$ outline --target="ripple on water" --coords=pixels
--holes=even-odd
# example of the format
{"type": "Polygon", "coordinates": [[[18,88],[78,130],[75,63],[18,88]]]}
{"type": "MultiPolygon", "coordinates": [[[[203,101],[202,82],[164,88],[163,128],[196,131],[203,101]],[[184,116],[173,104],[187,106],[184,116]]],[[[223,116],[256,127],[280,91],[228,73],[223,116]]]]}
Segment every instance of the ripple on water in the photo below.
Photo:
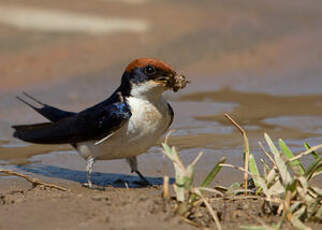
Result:
{"type": "MultiPolygon", "coordinates": [[[[322,125],[321,119],[322,115],[322,94],[310,95],[298,95],[288,96],[272,95],[263,93],[243,92],[225,88],[217,91],[199,92],[184,95],[179,98],[179,101],[189,101],[202,102],[207,101],[210,103],[232,103],[236,104],[231,111],[227,111],[237,122],[245,127],[251,139],[260,136],[261,138],[264,132],[268,132],[273,138],[281,137],[287,140],[288,139],[298,140],[299,143],[303,144],[303,139],[316,136],[320,143],[322,142],[322,137],[321,133],[322,125]]],[[[224,117],[224,112],[218,112],[214,111],[212,115],[208,110],[202,115],[194,116],[195,120],[205,122],[204,126],[210,126],[214,121],[223,127],[231,126],[230,122],[224,117]]]]}

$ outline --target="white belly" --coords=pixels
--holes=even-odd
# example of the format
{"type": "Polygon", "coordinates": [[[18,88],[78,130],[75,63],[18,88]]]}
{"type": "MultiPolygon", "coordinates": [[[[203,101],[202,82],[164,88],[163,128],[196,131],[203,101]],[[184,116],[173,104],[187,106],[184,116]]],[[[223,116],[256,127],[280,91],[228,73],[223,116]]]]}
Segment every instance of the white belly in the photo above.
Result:
{"type": "Polygon", "coordinates": [[[132,115],[129,120],[118,130],[106,140],[99,144],[95,145],[95,141],[82,142],[78,144],[78,150],[82,157],[86,159],[91,156],[98,160],[105,160],[125,158],[136,156],[145,152],[158,141],[161,136],[166,132],[172,119],[169,112],[169,108],[167,103],[163,97],[161,97],[153,103],[147,100],[131,97],[126,100],[131,108],[132,115]]]}

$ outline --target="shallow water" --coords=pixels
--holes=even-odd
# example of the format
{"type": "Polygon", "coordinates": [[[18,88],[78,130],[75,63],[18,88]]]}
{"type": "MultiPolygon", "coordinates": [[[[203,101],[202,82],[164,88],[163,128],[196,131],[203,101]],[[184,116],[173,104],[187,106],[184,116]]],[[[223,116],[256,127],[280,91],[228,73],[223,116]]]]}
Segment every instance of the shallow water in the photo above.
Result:
{"type": "MultiPolygon", "coordinates": [[[[176,146],[186,164],[191,161],[199,151],[203,151],[204,155],[198,164],[197,180],[201,179],[220,157],[224,156],[228,157],[228,162],[237,165],[242,165],[243,142],[239,133],[224,116],[224,113],[228,113],[246,129],[251,145],[251,149],[257,160],[265,157],[258,146],[257,141],[263,141],[263,133],[267,132],[276,142],[278,138],[283,138],[296,153],[304,150],[303,143],[307,142],[313,145],[322,143],[322,124],[321,120],[322,110],[321,105],[322,95],[281,96],[258,93],[242,92],[225,88],[217,91],[197,92],[184,94],[174,99],[171,103],[175,109],[176,117],[173,127],[176,131],[169,137],[169,144],[176,146]]],[[[0,161],[2,165],[36,173],[46,176],[55,177],[69,180],[66,174],[68,170],[74,170],[72,175],[79,173],[79,177],[83,178],[85,163],[69,145],[41,145],[27,144],[10,138],[0,142],[0,161]]],[[[141,170],[152,180],[161,177],[165,174],[172,174],[172,166],[162,155],[160,147],[156,146],[139,158],[141,170]]],[[[129,169],[124,160],[117,160],[113,161],[99,161],[95,166],[95,171],[103,173],[116,173],[123,179],[128,179],[129,169]]],[[[216,181],[227,184],[240,178],[240,173],[225,169],[216,181]]],[[[310,162],[310,158],[305,158],[304,163],[310,162]]],[[[97,178],[97,183],[104,183],[99,178],[97,178]]],[[[112,183],[105,178],[107,185],[112,183]]]]}

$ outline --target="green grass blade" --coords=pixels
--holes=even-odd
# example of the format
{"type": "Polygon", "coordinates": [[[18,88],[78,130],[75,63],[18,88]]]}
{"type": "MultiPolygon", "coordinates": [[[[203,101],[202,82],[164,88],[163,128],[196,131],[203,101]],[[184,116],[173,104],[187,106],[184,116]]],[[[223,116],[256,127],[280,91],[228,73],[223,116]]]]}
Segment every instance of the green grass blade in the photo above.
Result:
{"type": "Polygon", "coordinates": [[[322,174],[322,165],[320,162],[319,167],[317,167],[317,171],[316,169],[312,176],[312,178],[318,176],[320,174],[322,174]]]}
{"type": "MultiPolygon", "coordinates": [[[[209,186],[221,169],[223,167],[220,164],[224,163],[226,160],[225,156],[224,158],[223,156],[216,164],[208,174],[202,182],[200,186],[201,187],[209,187],[209,186]]],[[[192,202],[196,200],[197,196],[196,194],[192,194],[190,198],[190,202],[192,202]]]]}
{"type": "Polygon", "coordinates": [[[267,143],[271,151],[274,155],[274,156],[279,155],[280,155],[280,153],[276,147],[272,140],[267,133],[264,133],[264,136],[265,140],[267,143]]]}
{"type": "Polygon", "coordinates": [[[164,149],[166,154],[172,156],[172,154],[173,154],[171,149],[168,144],[164,143],[161,144],[163,148],[164,149]]]}
{"type": "Polygon", "coordinates": [[[317,175],[322,172],[322,158],[318,157],[320,158],[314,160],[314,161],[306,170],[304,176],[308,179],[306,180],[310,180],[314,175],[317,175]]]}
{"type": "Polygon", "coordinates": [[[263,180],[263,178],[259,176],[254,176],[254,178],[256,177],[256,179],[254,179],[255,182],[255,180],[257,181],[258,185],[263,191],[264,194],[269,198],[270,198],[272,194],[269,189],[265,180],[264,178],[263,180]]]}
{"type": "MultiPolygon", "coordinates": [[[[319,157],[319,155],[314,151],[312,151],[311,154],[315,159],[318,159],[319,157]]],[[[311,146],[307,143],[305,141],[304,145],[306,149],[307,150],[311,148],[311,146]]]]}
{"type": "MultiPolygon", "coordinates": [[[[294,160],[289,163],[290,167],[292,168],[296,175],[304,175],[305,171],[303,166],[301,162],[298,160],[294,160]]],[[[286,144],[282,139],[279,139],[279,145],[282,153],[285,155],[287,159],[290,159],[294,157],[294,155],[286,144]]]]}
{"type": "Polygon", "coordinates": [[[223,167],[220,164],[224,163],[226,160],[225,156],[224,158],[223,156],[216,164],[208,174],[202,182],[200,186],[201,187],[208,187],[214,179],[221,169],[223,167]]]}
{"type": "Polygon", "coordinates": [[[259,176],[260,178],[260,174],[255,160],[253,154],[250,154],[249,157],[249,171],[251,172],[252,176],[253,179],[256,186],[257,187],[259,187],[258,178],[259,176]]]}
{"type": "Polygon", "coordinates": [[[288,171],[287,166],[282,158],[281,159],[280,153],[271,139],[267,133],[266,134],[265,132],[264,137],[270,149],[274,156],[274,159],[277,167],[279,171],[279,174],[281,177],[284,185],[291,183],[291,179],[292,180],[289,172],[288,171]]]}

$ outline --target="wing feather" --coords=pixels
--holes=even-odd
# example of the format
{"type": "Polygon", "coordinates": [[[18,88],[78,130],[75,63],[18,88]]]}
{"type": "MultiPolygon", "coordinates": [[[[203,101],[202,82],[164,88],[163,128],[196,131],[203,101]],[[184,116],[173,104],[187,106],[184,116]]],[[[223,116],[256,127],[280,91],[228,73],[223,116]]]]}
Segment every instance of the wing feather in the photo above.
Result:
{"type": "Polygon", "coordinates": [[[99,140],[110,134],[118,129],[132,116],[128,105],[124,102],[118,102],[112,104],[90,108],[79,113],[65,118],[53,123],[45,123],[29,125],[24,125],[12,126],[15,129],[14,136],[25,141],[43,144],[71,144],[91,140],[99,140]]]}

